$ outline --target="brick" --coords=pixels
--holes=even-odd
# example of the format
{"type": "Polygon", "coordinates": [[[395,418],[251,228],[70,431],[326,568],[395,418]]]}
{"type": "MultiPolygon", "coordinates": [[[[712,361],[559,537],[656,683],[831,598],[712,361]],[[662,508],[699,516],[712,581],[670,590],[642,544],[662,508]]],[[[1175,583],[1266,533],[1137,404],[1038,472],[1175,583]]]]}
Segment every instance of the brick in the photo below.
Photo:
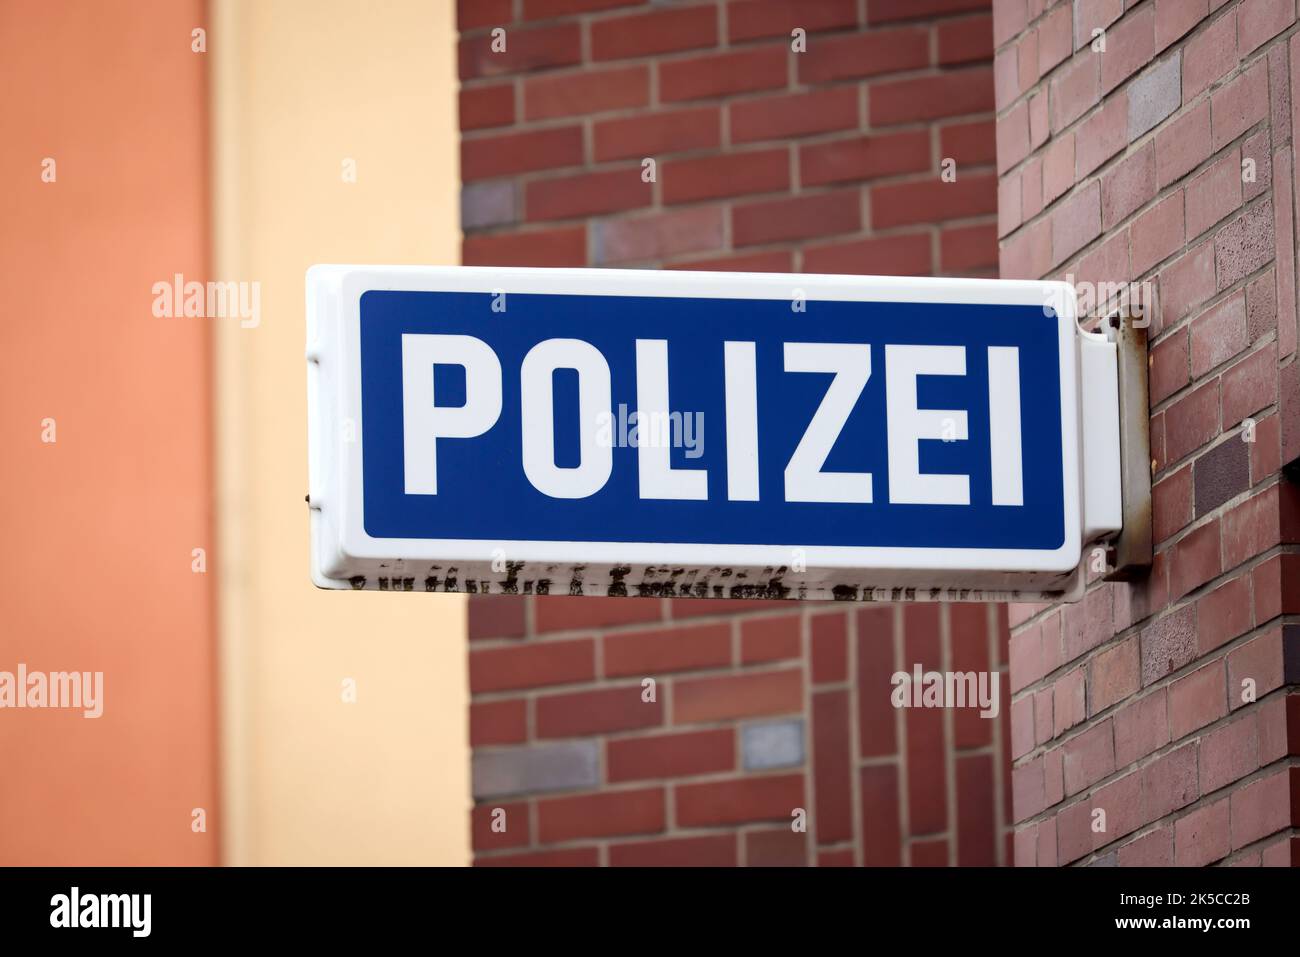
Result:
{"type": "Polygon", "coordinates": [[[1081,55],[1062,67],[1052,79],[1050,88],[1051,104],[1051,128],[1054,133],[1060,132],[1089,111],[1099,100],[1099,58],[1091,55],[1081,55]]]}
{"type": "Polygon", "coordinates": [[[1136,152],[1124,158],[1103,176],[1101,181],[1102,213],[1102,227],[1109,231],[1156,196],[1155,142],[1149,142],[1136,152]]]}
{"type": "Polygon", "coordinates": [[[509,795],[558,790],[572,790],[595,787],[598,782],[598,744],[594,741],[575,741],[518,748],[478,750],[472,754],[473,795],[478,799],[509,795]]]}
{"type": "Polygon", "coordinates": [[[1162,324],[1166,327],[1171,326],[1186,315],[1194,308],[1213,296],[1216,290],[1215,259],[1213,243],[1206,241],[1166,266],[1159,274],[1160,299],[1162,310],[1162,324]]]}
{"type": "Polygon", "coordinates": [[[527,802],[505,804],[493,802],[473,807],[471,814],[471,844],[474,851],[502,849],[529,845],[531,840],[527,802]]]}
{"type": "Polygon", "coordinates": [[[801,620],[799,616],[783,616],[785,617],[743,620],[741,624],[741,664],[750,664],[795,658],[801,656],[801,640],[800,636],[801,620]]]}
{"type": "Polygon", "coordinates": [[[769,721],[745,725],[742,729],[741,745],[742,763],[745,770],[766,770],[801,765],[804,761],[804,724],[802,718],[782,721],[769,721]]]}
{"type": "Polygon", "coordinates": [[[1229,652],[1227,659],[1228,675],[1228,702],[1230,710],[1235,710],[1248,704],[1243,698],[1246,680],[1253,682],[1254,699],[1258,700],[1283,684],[1285,677],[1282,643],[1283,629],[1273,629],[1251,640],[1229,652]]]}
{"type": "Polygon", "coordinates": [[[1277,370],[1276,344],[1270,343],[1263,348],[1251,354],[1223,374],[1222,397],[1223,421],[1225,428],[1231,428],[1247,417],[1276,402],[1277,370]]]}
{"type": "Polygon", "coordinates": [[[604,674],[611,677],[655,675],[665,673],[727,666],[731,660],[730,624],[721,623],[692,627],[609,635],[603,639],[604,674]]]}
{"type": "Polygon", "coordinates": [[[1143,788],[1143,773],[1139,770],[1134,770],[1099,788],[1091,797],[1092,811],[1101,810],[1104,814],[1104,830],[1093,834],[1093,849],[1105,846],[1133,832],[1146,823],[1143,788]]]}
{"type": "Polygon", "coordinates": [[[1212,308],[1194,322],[1191,328],[1191,360],[1193,377],[1200,378],[1211,369],[1236,355],[1247,347],[1248,339],[1245,294],[1243,290],[1212,308]]]}
{"type": "Polygon", "coordinates": [[[911,123],[943,117],[991,111],[994,105],[991,68],[982,67],[948,72],[935,76],[922,76],[901,80],[876,81],[871,84],[868,94],[869,115],[872,126],[884,126],[901,123],[911,123]]]}
{"type": "Polygon", "coordinates": [[[599,11],[637,4],[643,0],[524,0],[523,16],[525,20],[540,20],[573,14],[599,11]]]}
{"type": "Polygon", "coordinates": [[[679,724],[722,720],[751,716],[798,712],[802,709],[803,693],[802,673],[798,668],[778,671],[750,673],[677,681],[673,689],[673,721],[679,724]]]}
{"type": "Polygon", "coordinates": [[[1143,767],[1145,797],[1147,802],[1147,815],[1150,819],[1157,820],[1176,810],[1194,802],[1200,795],[1198,783],[1197,742],[1190,742],[1168,752],[1143,767]]]}
{"type": "Polygon", "coordinates": [[[518,596],[472,596],[468,603],[468,635],[471,640],[502,637],[522,637],[526,631],[525,613],[526,605],[518,596]]]}
{"type": "Polygon", "coordinates": [[[593,156],[598,163],[617,159],[654,157],[685,151],[716,149],[720,144],[720,110],[716,105],[660,112],[648,115],[600,120],[593,123],[593,156]]]}
{"type": "Polygon", "coordinates": [[[1267,63],[1259,62],[1213,93],[1211,100],[1211,120],[1213,147],[1216,152],[1269,115],[1267,63]]]}
{"type": "Polygon", "coordinates": [[[867,22],[872,25],[883,23],[914,19],[930,19],[937,16],[975,10],[988,10],[988,0],[873,0],[867,11],[867,22]]]}
{"type": "Polygon", "coordinates": [[[1195,461],[1195,494],[1196,512],[1198,516],[1206,514],[1225,502],[1249,488],[1249,470],[1248,449],[1245,443],[1234,437],[1223,441],[1195,461]]]}
{"type": "Polygon", "coordinates": [[[1043,156],[1043,202],[1049,204],[1069,191],[1074,185],[1075,153],[1075,135],[1066,133],[1054,140],[1047,148],[1043,156]]]}
{"type": "MultiPolygon", "coordinates": [[[[813,767],[815,775],[815,817],[818,842],[824,845],[853,839],[853,824],[852,758],[850,737],[851,699],[849,691],[832,691],[815,694],[812,701],[813,744],[813,767]]],[[[991,813],[987,820],[994,819],[991,813]]]]}
{"type": "Polygon", "coordinates": [[[916,841],[909,845],[910,857],[910,867],[948,867],[950,855],[948,842],[945,838],[925,841],[916,841]]]}
{"type": "Polygon", "coordinates": [[[1051,224],[1049,220],[1043,219],[1013,235],[1000,249],[1000,272],[1002,278],[1038,279],[1051,269],[1051,224]]]}
{"type": "Polygon", "coordinates": [[[1110,158],[1125,147],[1128,142],[1128,112],[1127,97],[1123,91],[1118,91],[1107,98],[1100,109],[1090,115],[1080,123],[1076,137],[1076,178],[1081,179],[1094,171],[1110,158]]]}
{"type": "Polygon", "coordinates": [[[1073,51],[1073,12],[1070,5],[1059,5],[1039,21],[1037,30],[1038,52],[1038,71],[1040,75],[1045,75],[1058,64],[1069,57],[1073,51]]]}
{"type": "Polygon", "coordinates": [[[707,827],[758,821],[791,821],[795,808],[805,807],[803,774],[754,776],[714,782],[676,785],[675,790],[675,820],[679,827],[707,827]]]}
{"type": "Polygon", "coordinates": [[[978,16],[954,21],[940,21],[936,26],[938,61],[940,65],[948,66],[979,61],[988,61],[993,57],[992,26],[991,16],[978,16]]]}
{"type": "Polygon", "coordinates": [[[929,133],[919,131],[864,137],[803,146],[800,151],[801,183],[806,186],[816,186],[852,180],[872,179],[894,174],[930,170],[932,163],[929,133]]]}
{"type": "Polygon", "coordinates": [[[1165,458],[1162,466],[1178,461],[1191,452],[1209,442],[1218,432],[1218,393],[1217,382],[1211,381],[1175,401],[1168,410],[1166,415],[1165,458]]]}
{"type": "Polygon", "coordinates": [[[462,131],[509,125],[515,121],[514,102],[514,85],[509,83],[463,89],[459,92],[459,124],[462,131]]]}
{"type": "Polygon", "coordinates": [[[957,121],[940,127],[940,152],[942,157],[954,159],[960,168],[966,165],[980,165],[995,161],[996,145],[994,127],[994,123],[986,118],[969,122],[957,121]]]}
{"type": "Polygon", "coordinates": [[[1155,484],[1152,491],[1153,507],[1153,536],[1157,544],[1165,542],[1189,523],[1193,516],[1193,493],[1192,468],[1188,466],[1168,476],[1155,484]]]}
{"type": "Polygon", "coordinates": [[[1009,106],[1022,91],[1018,73],[1018,49],[1021,44],[998,51],[994,57],[994,96],[996,109],[1001,110],[1009,106]]]}
{"type": "Polygon", "coordinates": [[[785,87],[787,82],[787,64],[788,47],[781,45],[662,62],[658,65],[660,98],[664,103],[724,96],[733,94],[785,87]]]}
{"type": "Polygon", "coordinates": [[[510,29],[505,51],[497,52],[492,51],[493,36],[489,33],[462,39],[459,44],[459,75],[462,80],[485,76],[498,76],[524,73],[547,68],[577,64],[581,59],[580,29],[578,23],[566,23],[552,26],[510,29]]]}
{"type": "Polygon", "coordinates": [[[1091,802],[1087,800],[1082,800],[1060,811],[1056,818],[1058,851],[1058,864],[1065,865],[1077,860],[1089,853],[1093,845],[1091,802]]]}
{"type": "Polygon", "coordinates": [[[727,833],[695,837],[658,839],[611,844],[609,848],[609,864],[616,867],[734,867],[737,863],[737,833],[727,833]]]}
{"type": "MultiPolygon", "coordinates": [[[[1135,73],[1149,65],[1155,54],[1155,12],[1152,4],[1147,4],[1132,10],[1108,31],[1106,52],[1098,57],[1101,61],[1100,78],[1102,95],[1107,94],[1135,73]]],[[[1138,80],[1130,88],[1130,105],[1134,102],[1133,89],[1141,89],[1142,80],[1138,80]]],[[[1176,85],[1180,79],[1176,74],[1173,81],[1176,85]]]]}
{"type": "Polygon", "coordinates": [[[1210,119],[1210,105],[1208,101],[1203,101],[1159,130],[1155,138],[1157,186],[1162,189],[1186,175],[1206,160],[1211,152],[1210,119]]]}
{"type": "Polygon", "coordinates": [[[1073,5],[1074,44],[1076,49],[1089,45],[1093,40],[1093,30],[1098,29],[1104,30],[1124,14],[1124,0],[1077,0],[1073,5]]]}
{"type": "Polygon", "coordinates": [[[946,793],[947,789],[947,770],[944,739],[944,717],[941,709],[912,709],[905,711],[909,829],[912,834],[935,834],[946,830],[948,826],[946,793]]]}
{"type": "Polygon", "coordinates": [[[1179,390],[1190,381],[1189,364],[1189,336],[1186,329],[1180,329],[1156,344],[1150,351],[1149,393],[1152,405],[1157,405],[1179,390]]]}
{"type": "Polygon", "coordinates": [[[508,700],[480,702],[471,702],[469,718],[471,747],[505,744],[522,743],[526,737],[526,701],[521,698],[508,700]]]}
{"type": "Polygon", "coordinates": [[[660,620],[661,615],[659,600],[631,599],[595,599],[588,597],[548,596],[535,599],[533,604],[536,632],[545,633],[579,629],[591,629],[660,620]]]}
{"type": "Polygon", "coordinates": [[[1111,589],[1102,587],[1089,590],[1081,602],[1067,605],[1064,611],[1063,643],[1066,660],[1074,660],[1093,648],[1098,647],[1113,636],[1113,595],[1111,589]]]}
{"type": "Polygon", "coordinates": [[[1066,796],[1075,794],[1112,773],[1115,769],[1112,723],[1110,719],[1106,719],[1065,742],[1063,746],[1065,786],[1066,796]]]}
{"type": "Polygon", "coordinates": [[[1225,567],[1231,568],[1279,543],[1281,538],[1278,515],[1278,502],[1275,488],[1257,494],[1229,510],[1223,517],[1225,567]]]}
{"type": "Polygon", "coordinates": [[[1051,807],[1061,802],[1064,798],[1064,749],[1058,746],[1055,750],[1046,752],[1043,757],[1044,801],[1046,807],[1051,807]]]}
{"type": "Polygon", "coordinates": [[[666,813],[664,790],[661,786],[643,789],[611,791],[588,795],[541,800],[537,802],[539,840],[543,843],[553,843],[581,838],[660,832],[664,830],[666,813]]]}
{"type": "Polygon", "coordinates": [[[1074,669],[1056,680],[1053,687],[1054,699],[1054,736],[1059,736],[1072,727],[1083,722],[1087,717],[1085,670],[1081,667],[1074,669]]]}
{"type": "Polygon", "coordinates": [[[1184,205],[1183,190],[1179,189],[1137,216],[1130,226],[1132,265],[1134,274],[1139,277],[1180,248],[1184,242],[1184,205]]]}
{"type": "Polygon", "coordinates": [[[1203,794],[1211,793],[1256,770],[1259,765],[1259,742],[1255,714],[1250,714],[1217,728],[1202,736],[1200,744],[1200,789],[1203,794]]]}
{"type": "Polygon", "coordinates": [[[1100,185],[1094,182],[1057,205],[1051,214],[1052,230],[1052,257],[1054,264],[1064,261],[1100,235],[1102,230],[1101,220],[1100,185]]]}
{"type": "Polygon", "coordinates": [[[857,26],[857,9],[854,0],[819,0],[796,2],[789,0],[733,0],[727,7],[728,37],[732,43],[776,36],[788,37],[796,26],[811,33],[857,26]]]}
{"type": "Polygon", "coordinates": [[[889,608],[871,608],[858,611],[856,646],[857,671],[856,678],[858,710],[860,756],[867,757],[892,754],[895,749],[895,712],[890,703],[889,696],[892,689],[889,677],[898,669],[894,657],[892,634],[893,610],[889,608]]]}
{"type": "Polygon", "coordinates": [[[662,722],[663,707],[661,695],[651,702],[642,701],[642,685],[635,684],[620,687],[538,697],[536,701],[536,734],[544,739],[604,733],[659,726],[662,722]]]}
{"type": "Polygon", "coordinates": [[[1162,688],[1139,699],[1129,702],[1115,712],[1113,717],[1115,760],[1118,767],[1129,766],[1167,744],[1170,740],[1168,728],[1166,691],[1162,688]]]}
{"type": "Polygon", "coordinates": [[[512,0],[457,0],[457,24],[460,31],[465,32],[477,28],[507,24],[513,21],[512,0]]]}
{"type": "Polygon", "coordinates": [[[568,126],[518,133],[507,133],[476,137],[461,142],[461,178],[466,182],[541,170],[552,169],[580,164],[583,160],[582,131],[579,126],[568,126]]]}
{"type": "Polygon", "coordinates": [[[1275,249],[1288,250],[1286,255],[1279,256],[1276,261],[1276,325],[1278,333],[1278,351],[1281,356],[1290,356],[1297,348],[1297,293],[1295,257],[1289,253],[1293,242],[1295,212],[1292,205],[1294,180],[1292,153],[1284,147],[1277,151],[1272,165],[1277,169],[1277,183],[1272,194],[1272,213],[1275,249]]]}
{"type": "Polygon", "coordinates": [[[466,236],[463,241],[462,260],[464,265],[528,266],[546,267],[586,266],[586,228],[581,226],[560,229],[547,229],[496,235],[466,236]]]}
{"type": "Polygon", "coordinates": [[[1196,651],[1195,606],[1187,605],[1156,620],[1142,629],[1140,635],[1143,681],[1143,687],[1147,686],[1191,661],[1196,651]]]}
{"type": "Polygon", "coordinates": [[[811,247],[804,250],[804,269],[809,272],[878,275],[926,275],[932,272],[930,237],[927,232],[876,238],[811,247]]]}
{"type": "Polygon", "coordinates": [[[1090,661],[1088,682],[1089,717],[1104,711],[1120,701],[1136,693],[1140,687],[1140,665],[1139,642],[1136,634],[1101,652],[1090,661]]]}
{"type": "Polygon", "coordinates": [[[1280,431],[1279,415],[1272,415],[1256,424],[1256,440],[1251,446],[1251,458],[1252,484],[1257,485],[1266,478],[1277,473],[1281,466],[1280,431]]]}
{"type": "Polygon", "coordinates": [[[1207,0],[1156,0],[1155,9],[1155,50],[1160,51],[1192,29],[1209,13],[1209,6],[1207,0]]]}
{"type": "Polygon", "coordinates": [[[701,206],[680,210],[635,217],[625,217],[593,222],[592,227],[593,264],[600,265],[663,259],[687,253],[718,249],[723,245],[723,208],[714,206],[701,206]]]}
{"type": "Polygon", "coordinates": [[[1033,738],[1035,744],[1043,744],[1053,739],[1054,732],[1053,726],[1054,718],[1053,701],[1054,697],[1053,690],[1049,688],[1033,694],[1033,715],[1034,719],[1033,738]]]}
{"type": "Polygon", "coordinates": [[[1241,161],[1235,172],[1241,184],[1243,200],[1247,202],[1269,189],[1272,182],[1271,134],[1269,128],[1263,127],[1247,137],[1243,142],[1241,149],[1241,161]],[[1253,176],[1247,177],[1248,169],[1252,172],[1253,176]]]}
{"type": "Polygon", "coordinates": [[[812,679],[814,684],[841,682],[847,680],[847,617],[842,614],[818,615],[811,618],[812,679]]]}
{"type": "Polygon", "coordinates": [[[937,178],[908,183],[891,184],[873,187],[871,191],[871,217],[873,228],[882,229],[898,226],[968,218],[996,212],[996,177],[989,174],[960,176],[953,182],[945,182],[937,178]]]}
{"type": "Polygon", "coordinates": [[[1030,149],[1037,149],[1047,142],[1050,135],[1049,96],[1044,90],[1043,92],[1032,95],[1029,99],[1030,149]]]}
{"type": "Polygon", "coordinates": [[[1239,57],[1244,58],[1296,21],[1294,0],[1242,0],[1237,9],[1238,19],[1237,51],[1239,57]]]}
{"type": "Polygon", "coordinates": [[[1204,866],[1225,857],[1229,852],[1229,803],[1227,798],[1196,809],[1175,822],[1175,865],[1181,867],[1195,867],[1204,866]]]}
{"type": "Polygon", "coordinates": [[[792,252],[785,250],[779,250],[735,256],[730,256],[666,264],[667,269],[687,269],[697,271],[773,272],[784,273],[794,272],[792,252]]]}
{"type": "Polygon", "coordinates": [[[1030,106],[1026,103],[1017,103],[1006,116],[998,117],[995,133],[997,140],[997,173],[1004,173],[1019,163],[1030,154],[1030,106]]]}
{"type": "Polygon", "coordinates": [[[898,866],[901,862],[901,843],[898,796],[898,769],[893,763],[862,767],[859,772],[861,803],[861,823],[863,862],[865,866],[898,866]]]}
{"type": "Polygon", "coordinates": [[[721,197],[785,190],[789,185],[788,151],[781,149],[738,153],[694,159],[669,160],[661,171],[663,202],[670,204],[682,203],[721,197]]]}
{"type": "Polygon", "coordinates": [[[1235,67],[1238,62],[1236,47],[1236,12],[1235,7],[1191,39],[1186,46],[1186,67],[1184,72],[1182,96],[1184,102],[1189,102],[1235,67]]]}
{"type": "Polygon", "coordinates": [[[997,265],[997,247],[996,226],[990,223],[946,228],[940,232],[940,268],[943,273],[962,275],[983,270],[995,270],[997,265]]]}
{"type": "Polygon", "coordinates": [[[1035,745],[1034,696],[1027,695],[1012,702],[1011,717],[1011,759],[1016,760],[1031,752],[1035,745]]]}
{"type": "Polygon", "coordinates": [[[628,167],[618,170],[584,173],[529,182],[525,188],[525,202],[528,221],[566,219],[627,210],[649,205],[653,198],[653,185],[642,180],[640,167],[628,167]]]}
{"type": "Polygon", "coordinates": [[[849,36],[821,38],[810,42],[808,52],[797,56],[800,83],[805,84],[822,84],[842,80],[898,73],[927,67],[930,62],[930,32],[927,28],[908,27],[904,28],[857,33],[849,36]]]}
{"type": "Polygon", "coordinates": [[[1118,864],[1122,867],[1171,867],[1173,863],[1174,828],[1171,824],[1157,828],[1120,847],[1118,851],[1118,864]]]}
{"type": "Polygon", "coordinates": [[[1243,199],[1240,151],[1233,150],[1190,181],[1186,190],[1186,233],[1189,239],[1198,236],[1240,207],[1243,199]]]}
{"type": "Polygon", "coordinates": [[[475,857],[474,866],[509,867],[594,867],[599,865],[599,851],[597,847],[586,847],[566,848],[537,852],[507,855],[495,855],[488,857],[475,857]]]}
{"type": "Polygon", "coordinates": [[[735,733],[732,727],[714,730],[645,736],[612,740],[606,744],[608,782],[617,782],[687,776],[735,770],[735,733]]]}
{"type": "Polygon", "coordinates": [[[717,11],[711,7],[694,7],[635,14],[594,21],[590,24],[591,57],[597,61],[647,56],[693,49],[714,47],[717,42],[717,11]]]}
{"type": "Polygon", "coordinates": [[[464,185],[461,190],[461,227],[467,231],[514,223],[518,218],[517,188],[514,180],[496,180],[464,185]]]}
{"type": "Polygon", "coordinates": [[[1295,789],[1299,784],[1297,767],[1289,767],[1250,783],[1231,792],[1231,847],[1236,850],[1297,823],[1295,789]]]}
{"type": "MultiPolygon", "coordinates": [[[[1247,285],[1246,289],[1247,309],[1247,327],[1249,339],[1253,343],[1257,342],[1277,327],[1277,283],[1274,276],[1274,270],[1270,269],[1247,285]]],[[[1273,352],[1276,356],[1276,346],[1273,352]]]]}
{"type": "Polygon", "coordinates": [[[528,78],[524,83],[524,113],[528,121],[643,107],[649,103],[649,70],[644,65],[626,68],[582,71],[558,76],[550,75],[528,78]]]}
{"type": "Polygon", "coordinates": [[[738,247],[856,232],[862,227],[860,194],[854,190],[792,197],[734,206],[732,212],[732,242],[738,247]]]}
{"type": "Polygon", "coordinates": [[[1179,51],[1155,66],[1131,82],[1127,88],[1128,106],[1128,137],[1131,142],[1153,129],[1176,111],[1181,103],[1181,79],[1182,57],[1179,51]]]}
{"type": "Polygon", "coordinates": [[[807,833],[795,832],[788,828],[779,829],[747,832],[745,836],[746,850],[746,865],[750,867],[798,867],[807,866],[808,859],[807,833]]]}
{"type": "Polygon", "coordinates": [[[594,677],[594,642],[590,639],[583,640],[525,644],[513,647],[490,649],[472,652],[469,659],[470,689],[472,694],[503,690],[561,684],[589,680],[594,677]]]}
{"type": "Polygon", "coordinates": [[[774,139],[780,140],[840,130],[853,129],[858,126],[859,93],[854,86],[839,86],[790,95],[763,97],[732,102],[728,105],[732,143],[743,143],[774,139]]]}
{"type": "Polygon", "coordinates": [[[1171,739],[1176,740],[1201,728],[1224,716],[1227,712],[1225,693],[1225,673],[1223,661],[1220,659],[1200,668],[1188,675],[1171,683],[1168,690],[1168,710],[1171,739]]]}
{"type": "Polygon", "coordinates": [[[1251,629],[1251,609],[1249,580],[1244,576],[1225,583],[1199,599],[1197,611],[1199,635],[1198,652],[1203,655],[1251,629]]]}
{"type": "Polygon", "coordinates": [[[1221,572],[1220,541],[1219,524],[1217,520],[1192,530],[1173,546],[1170,559],[1170,599],[1175,600],[1198,588],[1221,572]]]}

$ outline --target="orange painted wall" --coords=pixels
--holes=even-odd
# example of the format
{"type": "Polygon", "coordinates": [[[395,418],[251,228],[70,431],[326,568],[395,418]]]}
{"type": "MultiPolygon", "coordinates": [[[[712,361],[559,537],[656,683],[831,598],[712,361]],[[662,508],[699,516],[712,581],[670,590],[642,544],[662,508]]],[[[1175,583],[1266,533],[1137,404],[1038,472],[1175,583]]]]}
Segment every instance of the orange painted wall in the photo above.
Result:
{"type": "Polygon", "coordinates": [[[205,548],[212,569],[210,347],[210,319],[154,318],[151,285],[178,272],[203,281],[208,250],[206,55],[191,52],[191,30],[204,23],[201,0],[75,3],[46,0],[0,0],[0,365],[0,671],[104,671],[104,716],[94,720],[69,711],[0,709],[0,864],[216,864],[217,840],[213,574],[191,571],[191,549],[205,548]],[[193,808],[207,810],[207,833],[191,830],[193,808]],[[57,442],[42,443],[42,419],[55,418],[57,442]],[[55,183],[40,180],[45,157],[57,161],[55,183]]]}

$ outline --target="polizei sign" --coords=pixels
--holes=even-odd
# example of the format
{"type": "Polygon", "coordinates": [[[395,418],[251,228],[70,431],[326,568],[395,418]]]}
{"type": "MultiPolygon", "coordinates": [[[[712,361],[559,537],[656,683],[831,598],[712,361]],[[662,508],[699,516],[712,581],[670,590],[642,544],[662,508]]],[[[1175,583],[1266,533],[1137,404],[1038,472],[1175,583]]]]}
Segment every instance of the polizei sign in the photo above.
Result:
{"type": "Polygon", "coordinates": [[[492,593],[909,599],[1058,595],[1072,588],[1087,543],[1120,530],[1120,480],[1115,344],[1077,329],[1069,286],[1040,282],[591,270],[313,266],[307,275],[312,577],[321,587],[492,593]]]}

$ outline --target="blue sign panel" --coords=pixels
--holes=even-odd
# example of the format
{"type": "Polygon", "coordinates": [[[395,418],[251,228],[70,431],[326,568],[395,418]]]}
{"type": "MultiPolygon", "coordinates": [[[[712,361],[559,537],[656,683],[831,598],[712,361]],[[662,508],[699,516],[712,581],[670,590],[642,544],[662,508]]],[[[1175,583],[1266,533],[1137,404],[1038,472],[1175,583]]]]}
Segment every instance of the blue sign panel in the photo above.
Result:
{"type": "Polygon", "coordinates": [[[630,542],[1059,549],[1064,539],[1058,319],[1042,307],[922,303],[818,302],[794,313],[789,300],[675,298],[510,294],[495,312],[492,293],[373,291],[360,298],[361,390],[365,531],[373,537],[630,542]],[[542,398],[525,392],[524,358],[547,341],[586,343],[603,362],[583,367],[587,349],[558,350],[543,371],[550,379],[550,453],[560,473],[582,467],[582,431],[595,433],[596,455],[611,459],[607,476],[562,498],[532,482],[524,467],[525,409],[542,398]],[[440,410],[464,410],[475,378],[490,376],[500,412],[477,434],[453,438],[432,425],[417,441],[435,445],[436,493],[407,489],[404,438],[408,401],[440,410]],[[727,344],[746,343],[753,358],[748,409],[757,425],[757,486],[742,498],[729,494],[728,455],[740,430],[727,420],[727,344]],[[927,413],[935,428],[906,436],[919,476],[890,463],[888,385],[901,380],[907,411],[927,413]],[[834,384],[845,395],[844,410],[817,424],[827,439],[824,461],[807,463],[808,494],[791,494],[790,464],[834,384]],[[998,503],[994,494],[994,428],[1019,431],[1019,501],[998,503]],[[648,351],[637,343],[659,343],[655,374],[667,373],[666,417],[657,433],[646,427],[637,394],[648,351]],[[695,480],[692,488],[646,489],[639,472],[640,442],[662,441],[668,468],[695,480]],[[990,408],[990,351],[1014,358],[1014,402],[990,408]],[[403,344],[412,349],[412,337],[433,337],[418,361],[431,365],[430,389],[413,394],[403,376],[403,344]],[[964,495],[930,495],[892,482],[924,484],[931,475],[960,479],[964,495]],[[579,400],[583,376],[599,377],[600,408],[585,416],[579,400]],[[790,359],[790,346],[821,345],[831,361],[796,366],[790,359]],[[823,473],[842,478],[819,497],[816,479],[823,473]],[[465,353],[465,338],[485,348],[465,353]],[[929,359],[945,374],[929,374],[929,359]]]}

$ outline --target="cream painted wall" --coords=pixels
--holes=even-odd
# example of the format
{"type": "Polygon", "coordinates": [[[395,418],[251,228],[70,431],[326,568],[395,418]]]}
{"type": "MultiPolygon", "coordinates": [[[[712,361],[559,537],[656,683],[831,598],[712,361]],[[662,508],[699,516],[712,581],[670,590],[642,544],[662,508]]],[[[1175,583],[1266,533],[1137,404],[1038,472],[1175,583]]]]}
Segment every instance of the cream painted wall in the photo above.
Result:
{"type": "Polygon", "coordinates": [[[379,6],[359,0],[213,0],[209,26],[213,111],[214,279],[260,282],[262,322],[254,329],[223,323],[217,334],[218,495],[224,862],[231,864],[464,864],[470,860],[465,608],[462,596],[319,592],[309,582],[304,347],[304,271],[316,262],[456,264],[459,260],[455,29],[453,0],[391,0],[379,6]],[[346,678],[356,680],[357,703],[343,703],[341,689],[346,678]],[[344,160],[355,160],[356,183],[344,182],[344,160]]]}

